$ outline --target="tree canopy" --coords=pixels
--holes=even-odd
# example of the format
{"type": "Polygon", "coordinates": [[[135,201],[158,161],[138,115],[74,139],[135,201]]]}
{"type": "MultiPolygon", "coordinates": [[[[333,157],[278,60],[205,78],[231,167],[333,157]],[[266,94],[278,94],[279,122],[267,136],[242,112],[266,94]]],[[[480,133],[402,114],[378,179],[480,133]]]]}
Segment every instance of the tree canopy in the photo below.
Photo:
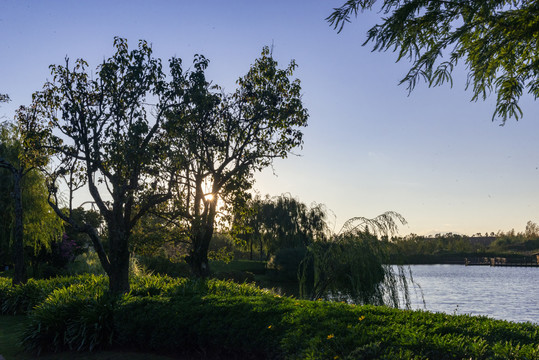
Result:
{"type": "Polygon", "coordinates": [[[306,125],[307,114],[301,103],[299,80],[289,80],[295,67],[293,61],[286,69],[279,69],[267,48],[247,74],[238,80],[238,90],[231,94],[225,94],[207,81],[204,74],[209,61],[199,54],[195,56],[194,69],[183,70],[181,59],[173,58],[169,61],[170,79],[163,73],[161,59],[152,57],[152,48],[141,39],[137,49],[129,50],[126,39],[114,38],[115,54],[104,61],[90,77],[85,60],[79,59],[72,64],[67,57],[64,65],[51,65],[52,81],[46,83],[43,90],[34,94],[32,105],[22,111],[47,130],[44,137],[33,142],[30,148],[35,150],[46,149],[55,157],[54,168],[48,172],[50,203],[59,215],[75,229],[89,235],[109,280],[110,290],[115,293],[128,292],[129,241],[138,222],[157,207],[173,199],[166,207],[181,218],[180,226],[186,226],[192,246],[190,263],[196,276],[208,275],[207,253],[217,211],[218,199],[237,198],[251,185],[253,172],[270,165],[275,157],[285,158],[290,150],[302,144],[302,134],[299,128],[306,125]],[[107,243],[105,247],[95,228],[87,223],[81,224],[72,215],[74,193],[83,188],[87,189],[104,220],[107,230],[107,243]],[[59,187],[61,180],[68,186],[67,213],[63,210],[59,187]]]}
{"type": "MultiPolygon", "coordinates": [[[[524,115],[518,101],[526,90],[535,100],[539,95],[539,56],[537,38],[539,34],[539,7],[536,1],[518,0],[470,1],[394,0],[384,0],[380,8],[383,14],[382,23],[374,26],[368,31],[367,38],[363,45],[373,42],[373,51],[383,51],[392,50],[398,54],[397,61],[406,58],[412,62],[412,66],[401,82],[406,84],[409,91],[413,90],[419,80],[423,79],[429,86],[437,86],[448,82],[452,84],[452,71],[459,61],[463,61],[468,70],[467,87],[473,90],[472,100],[484,99],[493,92],[496,96],[496,106],[492,118],[500,118],[503,124],[510,118],[518,119],[524,115]]],[[[357,16],[359,12],[373,9],[377,0],[348,0],[340,7],[335,9],[327,19],[332,26],[340,32],[352,16],[357,16]]]]}
{"type": "Polygon", "coordinates": [[[80,58],[72,65],[67,57],[64,65],[51,65],[52,81],[46,83],[43,90],[34,94],[31,109],[35,109],[34,117],[50,127],[48,141],[43,147],[36,144],[35,148],[49,149],[55,157],[54,167],[48,173],[50,184],[50,203],[61,217],[75,229],[89,235],[105,271],[109,275],[111,291],[116,293],[125,292],[129,287],[128,279],[129,259],[128,241],[132,229],[141,217],[156,205],[167,200],[170,196],[169,186],[174,172],[165,152],[163,126],[165,108],[170,105],[171,96],[166,83],[160,59],[153,58],[151,47],[144,41],[140,41],[137,49],[129,51],[126,39],[115,38],[114,45],[117,51],[96,68],[95,75],[90,76],[87,63],[80,58]],[[96,229],[88,223],[79,223],[71,213],[74,193],[85,187],[106,223],[108,241],[107,252],[96,229]],[[67,204],[62,203],[58,187],[62,179],[68,187],[67,204]],[[157,102],[154,106],[149,105],[149,98],[157,102]],[[69,212],[62,211],[63,206],[68,208],[69,212]]]}
{"type": "MultiPolygon", "coordinates": [[[[275,158],[286,158],[293,149],[303,145],[301,128],[307,125],[307,111],[302,105],[299,79],[291,79],[296,65],[293,61],[286,68],[280,69],[267,46],[245,76],[238,78],[236,91],[228,94],[206,80],[205,73],[209,61],[202,56],[195,56],[194,71],[183,77],[187,80],[175,90],[182,93],[184,101],[168,113],[168,130],[172,137],[171,147],[174,153],[179,154],[184,165],[179,175],[175,188],[175,204],[188,231],[191,250],[188,260],[194,273],[206,277],[209,273],[207,254],[220,204],[221,208],[244,201],[247,190],[252,186],[254,173],[271,165],[275,158]]],[[[181,62],[171,61],[171,73],[175,76],[182,73],[181,62]]]]}

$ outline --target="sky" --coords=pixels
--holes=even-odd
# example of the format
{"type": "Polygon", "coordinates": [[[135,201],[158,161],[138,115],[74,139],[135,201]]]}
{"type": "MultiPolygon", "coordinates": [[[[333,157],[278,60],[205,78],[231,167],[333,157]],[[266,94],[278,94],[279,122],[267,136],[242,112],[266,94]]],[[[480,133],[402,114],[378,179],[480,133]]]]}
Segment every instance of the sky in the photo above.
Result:
{"type": "Polygon", "coordinates": [[[372,52],[370,46],[362,46],[369,28],[381,20],[379,12],[362,13],[338,34],[324,19],[345,0],[274,0],[270,1],[172,0],[58,1],[0,0],[0,93],[8,93],[13,101],[0,107],[0,116],[12,118],[17,107],[30,104],[32,93],[41,89],[50,76],[49,64],[64,64],[65,57],[86,59],[92,69],[113,53],[113,37],[124,37],[133,49],[141,38],[151,43],[155,55],[166,63],[170,57],[181,57],[185,64],[191,64],[194,54],[202,54],[210,60],[207,77],[231,93],[235,88],[235,80],[246,73],[264,46],[273,46],[273,56],[283,68],[294,58],[298,66],[294,76],[301,80],[304,106],[309,110],[309,125],[304,131],[304,145],[287,159],[275,161],[274,166],[257,174],[255,188],[260,194],[273,196],[288,193],[307,204],[322,203],[331,211],[332,226],[337,232],[347,219],[357,216],[372,218],[388,210],[399,212],[409,223],[399,229],[402,236],[411,233],[425,235],[446,232],[468,234],[514,230],[523,232],[528,221],[539,222],[539,108],[531,96],[520,100],[525,116],[518,121],[510,120],[503,126],[491,120],[495,105],[494,96],[480,102],[471,102],[472,92],[465,91],[466,69],[459,66],[453,73],[454,85],[432,88],[420,83],[411,94],[399,82],[411,64],[405,61],[396,63],[396,54],[372,52]]]}

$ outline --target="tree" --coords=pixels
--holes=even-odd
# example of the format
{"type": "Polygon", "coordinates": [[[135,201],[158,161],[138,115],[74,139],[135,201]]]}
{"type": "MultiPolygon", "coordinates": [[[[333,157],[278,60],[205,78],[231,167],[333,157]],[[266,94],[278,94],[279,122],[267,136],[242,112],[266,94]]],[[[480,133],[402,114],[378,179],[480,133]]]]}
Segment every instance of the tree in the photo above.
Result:
{"type": "MultiPolygon", "coordinates": [[[[386,51],[391,49],[398,53],[397,62],[406,57],[412,62],[412,66],[400,83],[406,83],[409,90],[413,90],[419,80],[424,79],[429,86],[435,86],[448,82],[452,83],[451,73],[459,61],[463,59],[468,71],[467,88],[471,86],[473,93],[472,100],[484,99],[493,91],[497,97],[496,107],[492,118],[500,117],[503,125],[508,118],[514,117],[517,121],[523,114],[518,102],[525,89],[536,99],[539,95],[539,54],[537,48],[537,37],[539,33],[539,8],[536,2],[523,0],[513,1],[508,0],[480,1],[384,0],[380,10],[388,16],[383,18],[382,23],[371,28],[363,45],[373,41],[373,50],[386,51]]],[[[358,12],[372,9],[377,0],[348,0],[340,7],[335,9],[327,19],[340,33],[352,15],[357,16],[358,12]]]]}
{"type": "MultiPolygon", "coordinates": [[[[29,140],[32,136],[27,129],[21,132],[13,123],[5,123],[0,126],[0,170],[1,186],[0,212],[2,220],[0,224],[2,247],[5,252],[10,251],[10,242],[14,242],[11,251],[15,270],[13,280],[13,284],[25,283],[27,279],[24,251],[25,245],[31,247],[35,253],[42,249],[50,250],[50,244],[60,239],[63,229],[62,223],[48,205],[46,194],[47,190],[44,178],[33,165],[45,164],[47,160],[43,155],[29,155],[29,151],[25,147],[24,142],[29,140]]],[[[19,119],[19,125],[24,125],[24,119],[19,119]]]]}
{"type": "Polygon", "coordinates": [[[170,187],[175,171],[167,150],[164,128],[164,113],[172,107],[171,100],[176,95],[166,83],[160,60],[152,57],[152,48],[144,41],[139,41],[138,48],[129,51],[126,39],[115,38],[114,43],[116,50],[113,56],[103,61],[92,77],[87,70],[88,63],[79,58],[72,67],[66,57],[65,66],[51,65],[52,81],[46,83],[43,90],[34,94],[32,108],[38,109],[35,117],[47,124],[60,136],[51,135],[45,148],[53,151],[56,166],[48,174],[50,180],[49,201],[56,213],[74,229],[88,235],[104,269],[109,278],[109,288],[112,293],[123,293],[129,291],[129,241],[132,230],[142,216],[155,206],[170,199],[170,187]],[[88,223],[78,222],[73,215],[73,194],[84,187],[88,189],[90,195],[105,222],[107,230],[107,251],[96,228],[88,223]],[[68,212],[63,211],[59,190],[59,182],[64,180],[68,190],[67,203],[68,212]],[[148,101],[155,101],[155,105],[149,105],[148,101]]]}
{"type": "MultiPolygon", "coordinates": [[[[235,204],[245,201],[246,191],[251,187],[254,173],[271,165],[276,158],[286,158],[292,150],[302,145],[302,133],[300,129],[307,125],[307,111],[302,105],[300,81],[291,79],[296,65],[293,60],[285,69],[281,69],[266,46],[246,75],[238,79],[236,91],[227,95],[217,86],[213,85],[206,80],[204,72],[209,62],[202,56],[195,56],[194,71],[188,76],[179,76],[188,80],[177,89],[183,92],[183,103],[168,113],[170,132],[175,132],[174,151],[180,154],[185,165],[176,187],[176,207],[180,209],[180,216],[186,222],[191,250],[187,259],[194,274],[203,277],[209,275],[208,252],[218,213],[218,204],[235,204]]],[[[171,73],[175,76],[182,73],[180,62],[171,62],[171,73]]],[[[180,83],[173,79],[174,84],[180,83]]]]}
{"type": "Polygon", "coordinates": [[[305,248],[313,242],[324,239],[329,233],[327,222],[327,212],[323,204],[314,204],[310,207],[288,194],[271,198],[267,195],[264,200],[257,196],[249,200],[246,206],[235,210],[233,230],[237,233],[236,237],[246,242],[249,247],[252,259],[253,244],[258,241],[261,259],[264,247],[268,254],[275,255],[280,249],[305,248]]]}
{"type": "Polygon", "coordinates": [[[320,241],[316,241],[309,245],[307,254],[301,265],[299,273],[301,295],[312,299],[323,298],[348,301],[350,299],[359,304],[385,305],[397,307],[401,304],[401,294],[405,308],[409,306],[407,278],[403,267],[398,265],[396,273],[389,263],[389,255],[386,244],[379,240],[379,236],[388,237],[396,233],[398,223],[406,224],[405,220],[400,214],[393,212],[387,212],[373,219],[358,217],[348,220],[339,233],[320,241]],[[310,276],[309,271],[312,267],[314,274],[310,276]]]}

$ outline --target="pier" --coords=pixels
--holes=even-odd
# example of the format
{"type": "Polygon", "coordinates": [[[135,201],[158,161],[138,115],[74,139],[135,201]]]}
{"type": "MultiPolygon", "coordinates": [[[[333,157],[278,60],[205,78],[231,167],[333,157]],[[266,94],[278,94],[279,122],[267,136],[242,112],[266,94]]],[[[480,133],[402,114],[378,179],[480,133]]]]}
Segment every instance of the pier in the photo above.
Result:
{"type": "Polygon", "coordinates": [[[464,262],[466,266],[476,266],[507,267],[539,267],[539,264],[536,257],[524,257],[521,259],[497,257],[483,257],[479,258],[465,258],[464,262]]]}

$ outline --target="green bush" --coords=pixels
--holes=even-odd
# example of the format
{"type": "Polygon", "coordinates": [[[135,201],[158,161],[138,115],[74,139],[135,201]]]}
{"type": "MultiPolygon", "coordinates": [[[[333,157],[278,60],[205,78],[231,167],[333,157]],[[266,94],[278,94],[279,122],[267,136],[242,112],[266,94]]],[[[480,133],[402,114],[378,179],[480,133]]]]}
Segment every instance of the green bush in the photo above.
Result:
{"type": "MultiPolygon", "coordinates": [[[[458,316],[418,311],[405,311],[384,307],[351,305],[326,301],[309,301],[277,296],[251,285],[215,280],[194,280],[173,278],[164,276],[146,276],[132,278],[130,293],[116,299],[107,296],[107,282],[103,277],[92,277],[71,286],[63,285],[66,280],[54,283],[59,288],[50,293],[43,302],[31,311],[24,339],[25,346],[35,352],[66,349],[87,350],[112,346],[118,346],[146,351],[201,353],[222,358],[321,359],[501,359],[539,359],[539,326],[494,320],[483,317],[458,316]]],[[[2,279],[0,286],[6,286],[2,279]]]]}
{"type": "Polygon", "coordinates": [[[73,284],[83,283],[95,281],[104,281],[104,277],[97,277],[87,274],[78,276],[64,277],[59,277],[43,280],[29,279],[27,283],[15,286],[11,286],[11,279],[4,278],[0,278],[0,313],[5,314],[13,315],[26,314],[37,305],[43,302],[47,296],[57,289],[69,286],[73,284]]]}
{"type": "Polygon", "coordinates": [[[107,294],[108,286],[105,281],[96,280],[55,289],[41,304],[34,308],[30,316],[30,322],[24,334],[23,342],[27,350],[39,354],[43,351],[57,351],[63,349],[78,350],[76,351],[87,350],[91,351],[95,348],[100,348],[112,345],[114,333],[113,324],[113,316],[114,298],[107,294]]]}

